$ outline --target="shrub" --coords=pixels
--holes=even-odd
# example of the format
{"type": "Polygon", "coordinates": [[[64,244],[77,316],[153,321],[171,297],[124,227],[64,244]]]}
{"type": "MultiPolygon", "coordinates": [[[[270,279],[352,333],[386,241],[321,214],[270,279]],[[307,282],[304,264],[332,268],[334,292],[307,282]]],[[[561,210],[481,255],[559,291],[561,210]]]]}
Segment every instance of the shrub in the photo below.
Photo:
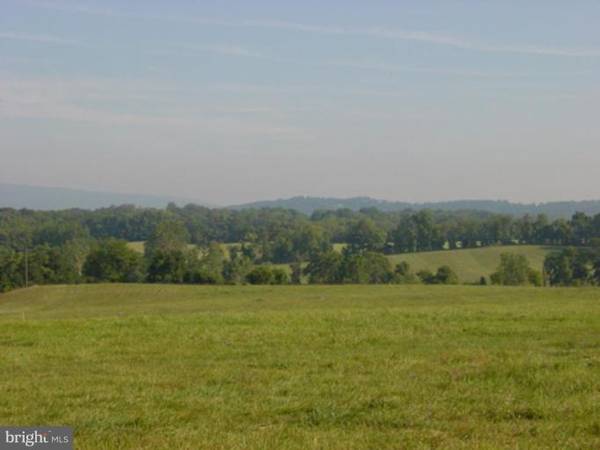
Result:
{"type": "Polygon", "coordinates": [[[271,284],[281,285],[285,284],[289,284],[290,280],[290,278],[288,274],[285,270],[278,268],[273,268],[272,271],[272,277],[271,284]]]}
{"type": "Polygon", "coordinates": [[[246,281],[251,284],[256,285],[260,285],[271,284],[273,279],[273,271],[269,267],[265,266],[258,266],[251,270],[246,276],[246,281]]]}
{"type": "Polygon", "coordinates": [[[417,275],[421,281],[425,284],[458,284],[459,280],[455,272],[449,267],[449,266],[445,265],[438,268],[437,272],[435,274],[429,270],[422,270],[417,273],[417,275]]]}

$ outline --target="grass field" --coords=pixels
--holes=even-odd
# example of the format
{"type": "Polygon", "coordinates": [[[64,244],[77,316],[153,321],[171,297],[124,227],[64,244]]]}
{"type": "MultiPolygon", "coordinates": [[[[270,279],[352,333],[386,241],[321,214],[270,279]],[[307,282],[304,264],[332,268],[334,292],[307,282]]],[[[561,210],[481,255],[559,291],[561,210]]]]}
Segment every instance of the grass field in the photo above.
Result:
{"type": "Polygon", "coordinates": [[[600,448],[600,289],[511,288],[454,286],[239,286],[81,285],[28,288],[0,295],[0,423],[7,425],[63,424],[75,427],[77,449],[146,448],[150,449],[391,448],[600,448]]]}
{"type": "Polygon", "coordinates": [[[459,250],[450,250],[393,255],[389,257],[394,264],[404,260],[409,263],[413,271],[428,269],[435,272],[440,265],[448,265],[456,272],[462,282],[479,282],[481,275],[489,278],[490,274],[496,271],[502,253],[512,253],[526,256],[530,263],[531,267],[541,271],[545,256],[550,252],[555,251],[556,247],[522,245],[520,246],[498,246],[459,250]]]}

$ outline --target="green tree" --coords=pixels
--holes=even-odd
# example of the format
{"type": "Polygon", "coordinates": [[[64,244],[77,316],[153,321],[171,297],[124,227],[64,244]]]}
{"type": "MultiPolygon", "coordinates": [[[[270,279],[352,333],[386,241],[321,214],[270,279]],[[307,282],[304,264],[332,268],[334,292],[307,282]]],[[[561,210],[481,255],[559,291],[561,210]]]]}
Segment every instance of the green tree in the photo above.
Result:
{"type": "Polygon", "coordinates": [[[125,241],[110,238],[97,244],[90,252],[87,257],[83,267],[83,274],[91,280],[98,282],[104,281],[111,282],[137,282],[143,280],[143,263],[141,255],[128,247],[125,241]]]}
{"type": "Polygon", "coordinates": [[[242,284],[246,282],[246,276],[252,269],[252,261],[239,250],[235,249],[230,249],[230,256],[229,260],[225,262],[223,272],[225,282],[229,284],[242,284]]]}
{"type": "Polygon", "coordinates": [[[417,251],[429,251],[433,249],[435,245],[435,241],[439,239],[438,231],[434,223],[431,211],[423,210],[415,214],[412,219],[415,225],[416,235],[416,243],[417,251]]]}
{"type": "Polygon", "coordinates": [[[593,280],[596,285],[600,285],[600,255],[597,255],[594,260],[593,264],[594,270],[593,280]]]}
{"type": "Polygon", "coordinates": [[[574,245],[585,245],[589,240],[592,234],[593,226],[592,218],[581,212],[576,212],[572,217],[570,222],[573,242],[574,245]]]}
{"type": "Polygon", "coordinates": [[[385,231],[377,227],[373,220],[369,218],[361,218],[361,219],[351,224],[348,231],[347,242],[352,249],[359,250],[377,251],[382,249],[385,243],[386,235],[385,231]]]}
{"type": "Polygon", "coordinates": [[[163,254],[170,252],[183,252],[186,248],[189,241],[189,234],[184,224],[180,220],[173,218],[168,218],[157,224],[149,238],[145,244],[145,257],[150,260],[156,252],[162,252],[163,254]]]}
{"type": "Polygon", "coordinates": [[[566,250],[562,252],[550,254],[545,258],[544,265],[544,271],[550,285],[553,286],[570,286],[573,282],[573,273],[572,266],[573,250],[566,250]]]}
{"type": "Polygon", "coordinates": [[[509,253],[505,253],[500,256],[501,260],[497,270],[495,273],[491,274],[490,278],[493,284],[518,286],[519,285],[526,285],[536,281],[537,275],[534,275],[527,259],[524,255],[513,254],[509,253]]]}
{"type": "Polygon", "coordinates": [[[153,283],[183,283],[188,278],[189,270],[189,258],[185,251],[181,250],[154,250],[148,264],[147,273],[147,281],[153,283]]]}
{"type": "Polygon", "coordinates": [[[302,282],[302,266],[300,262],[295,262],[290,265],[291,277],[291,283],[294,284],[301,284],[302,282]]]}
{"type": "Polygon", "coordinates": [[[203,284],[224,284],[224,278],[223,274],[225,265],[225,256],[222,247],[217,243],[211,243],[208,248],[205,255],[201,259],[197,265],[197,269],[192,271],[193,275],[190,281],[203,284]]]}
{"type": "Polygon", "coordinates": [[[313,255],[304,271],[309,278],[309,282],[312,284],[334,284],[341,283],[343,279],[341,272],[342,260],[342,255],[335,251],[331,250],[325,252],[313,255]]]}
{"type": "Polygon", "coordinates": [[[553,286],[579,286],[583,285],[596,284],[598,280],[598,259],[600,256],[600,249],[593,247],[579,247],[577,248],[568,248],[558,253],[554,253],[547,256],[544,263],[544,270],[549,284],[553,286]]]}
{"type": "Polygon", "coordinates": [[[394,244],[394,250],[397,252],[416,252],[418,248],[417,243],[417,226],[412,217],[410,216],[403,216],[400,220],[395,229],[391,233],[390,237],[394,244]]]}
{"type": "Polygon", "coordinates": [[[341,276],[344,282],[360,284],[370,284],[389,283],[393,281],[394,277],[394,273],[388,258],[379,253],[373,252],[358,252],[344,251],[342,261],[340,266],[341,276]]]}
{"type": "Polygon", "coordinates": [[[83,273],[83,267],[92,244],[87,239],[74,239],[67,242],[59,247],[54,247],[51,252],[51,256],[50,265],[54,273],[53,282],[60,283],[76,283],[81,281],[83,273]]]}
{"type": "Polygon", "coordinates": [[[21,270],[21,260],[22,258],[20,254],[11,249],[0,246],[0,292],[8,291],[25,285],[24,274],[24,270],[21,270]]]}

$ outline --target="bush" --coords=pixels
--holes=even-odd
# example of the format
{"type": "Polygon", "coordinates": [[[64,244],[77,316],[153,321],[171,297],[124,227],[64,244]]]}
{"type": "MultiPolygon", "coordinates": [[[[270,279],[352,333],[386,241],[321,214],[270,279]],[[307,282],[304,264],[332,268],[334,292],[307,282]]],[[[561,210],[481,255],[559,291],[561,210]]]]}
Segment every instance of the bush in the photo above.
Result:
{"type": "Polygon", "coordinates": [[[395,273],[394,279],[396,283],[403,284],[409,284],[418,283],[419,279],[411,271],[410,266],[407,262],[403,261],[396,265],[394,273],[395,273]]]}
{"type": "Polygon", "coordinates": [[[541,272],[530,268],[528,272],[528,283],[534,286],[539,287],[543,285],[543,278],[541,272]]]}
{"type": "Polygon", "coordinates": [[[430,270],[426,269],[418,271],[417,273],[417,277],[421,280],[422,283],[427,284],[435,284],[435,275],[430,270]]]}
{"type": "Polygon", "coordinates": [[[271,284],[274,278],[273,271],[269,267],[265,266],[258,266],[251,270],[246,276],[246,281],[251,284],[256,285],[260,285],[271,284]]]}
{"type": "Polygon", "coordinates": [[[302,267],[301,263],[297,262],[294,263],[290,265],[291,276],[291,280],[290,280],[292,284],[301,284],[302,280],[302,267]]]}
{"type": "Polygon", "coordinates": [[[435,277],[438,284],[458,284],[459,280],[457,275],[449,266],[445,265],[440,267],[439,266],[437,273],[435,277]]]}
{"type": "Polygon", "coordinates": [[[437,272],[435,274],[428,270],[422,270],[417,273],[417,275],[423,284],[458,284],[459,280],[455,272],[449,267],[449,266],[445,265],[438,268],[437,272]]]}
{"type": "Polygon", "coordinates": [[[279,285],[288,284],[289,284],[290,280],[290,278],[288,274],[285,270],[278,268],[273,268],[272,271],[272,277],[271,284],[279,285]]]}

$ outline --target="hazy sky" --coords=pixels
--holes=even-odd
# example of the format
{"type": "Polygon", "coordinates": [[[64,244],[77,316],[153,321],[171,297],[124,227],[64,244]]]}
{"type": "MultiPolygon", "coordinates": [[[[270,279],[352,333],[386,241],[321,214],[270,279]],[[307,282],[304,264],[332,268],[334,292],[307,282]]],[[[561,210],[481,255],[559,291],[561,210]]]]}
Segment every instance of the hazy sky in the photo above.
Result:
{"type": "Polygon", "coordinates": [[[600,2],[595,0],[395,1],[202,1],[102,0],[92,1],[0,0],[0,181],[123,192],[172,195],[223,204],[300,195],[343,196],[365,195],[392,200],[416,201],[481,198],[533,201],[600,198],[600,2]]]}

